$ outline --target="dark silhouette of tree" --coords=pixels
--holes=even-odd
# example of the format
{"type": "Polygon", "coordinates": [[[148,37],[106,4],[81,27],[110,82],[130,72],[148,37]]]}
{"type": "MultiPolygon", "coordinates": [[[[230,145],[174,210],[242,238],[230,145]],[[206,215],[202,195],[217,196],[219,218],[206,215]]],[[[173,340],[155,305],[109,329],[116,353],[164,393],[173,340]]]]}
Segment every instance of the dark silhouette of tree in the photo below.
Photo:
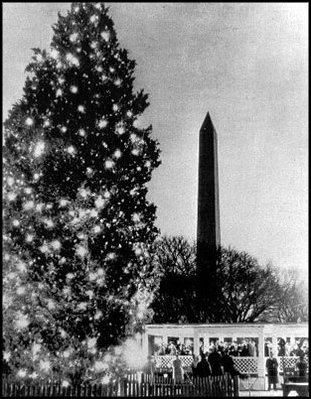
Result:
{"type": "Polygon", "coordinates": [[[195,294],[195,256],[196,258],[195,246],[190,244],[187,240],[180,236],[176,237],[169,237],[165,236],[157,245],[155,252],[155,263],[158,269],[159,286],[154,295],[154,299],[151,306],[154,312],[153,321],[158,323],[173,322],[195,322],[195,307],[196,303],[194,302],[195,294]]]}
{"type": "Polygon", "coordinates": [[[294,278],[282,279],[283,272],[269,264],[261,266],[256,259],[245,252],[241,252],[235,249],[220,247],[217,254],[217,261],[215,270],[210,273],[206,286],[208,291],[206,300],[201,299],[197,292],[196,275],[197,270],[196,261],[196,244],[190,244],[184,237],[165,237],[158,243],[155,257],[159,273],[159,284],[154,296],[151,306],[154,312],[153,321],[157,323],[199,322],[203,323],[208,322],[234,323],[239,322],[284,322],[297,321],[297,316],[303,321],[307,319],[306,304],[302,298],[303,294],[301,287],[294,278]],[[211,293],[210,287],[213,287],[212,294],[211,293]],[[299,308],[299,317],[297,312],[299,308]]]}
{"type": "Polygon", "coordinates": [[[276,320],[281,323],[288,322],[303,322],[308,321],[308,289],[306,280],[303,280],[296,269],[287,269],[280,275],[282,290],[278,303],[274,310],[269,314],[270,320],[276,320]]]}
{"type": "Polygon", "coordinates": [[[245,252],[240,252],[231,248],[222,248],[219,252],[218,262],[215,275],[216,280],[215,285],[217,288],[218,295],[216,303],[209,307],[210,311],[213,316],[213,321],[234,323],[235,322],[255,322],[260,320],[262,315],[270,309],[274,309],[278,302],[281,289],[277,272],[271,265],[261,266],[256,259],[245,252]]]}

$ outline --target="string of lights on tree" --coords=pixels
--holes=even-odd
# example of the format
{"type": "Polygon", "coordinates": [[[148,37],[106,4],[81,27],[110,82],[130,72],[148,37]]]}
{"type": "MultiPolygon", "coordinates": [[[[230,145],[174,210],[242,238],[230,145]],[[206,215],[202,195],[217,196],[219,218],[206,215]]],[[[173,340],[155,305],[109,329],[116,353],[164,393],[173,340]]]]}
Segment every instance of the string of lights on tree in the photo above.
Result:
{"type": "Polygon", "coordinates": [[[64,385],[77,376],[83,379],[93,379],[111,369],[108,360],[115,359],[122,340],[129,332],[129,326],[139,326],[147,316],[154,271],[149,255],[158,232],[154,225],[156,207],[146,199],[147,189],[145,184],[150,180],[152,171],[160,164],[158,142],[151,137],[152,127],[142,128],[139,118],[148,105],[147,95],[142,91],[135,93],[133,88],[135,61],[128,58],[128,52],[120,48],[113,23],[103,3],[73,3],[66,16],[59,15],[49,51],[34,49],[33,61],[28,65],[23,97],[13,106],[5,123],[5,140],[3,149],[4,167],[4,358],[15,375],[22,379],[40,380],[62,375],[64,385]]]}

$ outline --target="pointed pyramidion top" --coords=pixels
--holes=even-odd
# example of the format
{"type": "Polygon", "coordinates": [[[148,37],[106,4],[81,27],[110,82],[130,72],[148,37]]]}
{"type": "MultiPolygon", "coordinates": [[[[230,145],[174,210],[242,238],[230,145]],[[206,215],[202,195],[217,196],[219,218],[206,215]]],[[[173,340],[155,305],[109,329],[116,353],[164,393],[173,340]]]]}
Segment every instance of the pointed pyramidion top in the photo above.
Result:
{"type": "Polygon", "coordinates": [[[211,131],[215,130],[214,126],[211,119],[210,114],[208,111],[207,114],[200,129],[200,131],[206,130],[211,131]]]}

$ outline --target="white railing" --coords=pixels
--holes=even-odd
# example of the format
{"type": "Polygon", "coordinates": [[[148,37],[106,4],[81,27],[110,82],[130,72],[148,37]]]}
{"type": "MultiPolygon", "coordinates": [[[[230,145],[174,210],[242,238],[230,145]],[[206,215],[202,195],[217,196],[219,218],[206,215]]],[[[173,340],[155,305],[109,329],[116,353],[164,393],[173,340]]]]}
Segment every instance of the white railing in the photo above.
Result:
{"type": "MultiPolygon", "coordinates": [[[[254,374],[258,373],[258,365],[259,357],[233,357],[234,365],[239,372],[243,374],[254,374]]],[[[171,369],[175,356],[173,355],[154,355],[155,363],[156,368],[165,369],[171,369]]],[[[294,356],[285,356],[283,357],[277,357],[278,362],[279,366],[279,372],[283,372],[283,367],[287,368],[294,367],[300,357],[294,356]]],[[[181,361],[184,368],[190,368],[193,360],[192,356],[186,355],[180,355],[179,357],[181,361]]],[[[263,367],[265,370],[266,359],[268,358],[264,358],[264,363],[263,367]]],[[[305,359],[308,365],[308,356],[305,356],[305,359]]]]}
{"type": "MultiPolygon", "coordinates": [[[[233,357],[234,364],[237,370],[238,370],[242,373],[257,373],[258,369],[258,358],[254,357],[233,357]]],[[[173,355],[154,355],[156,368],[167,369],[171,369],[173,362],[176,357],[173,355]]],[[[191,367],[193,360],[192,356],[186,355],[180,355],[179,357],[182,363],[182,366],[185,368],[191,367]]]]}
{"type": "Polygon", "coordinates": [[[233,357],[234,366],[240,373],[245,374],[257,374],[258,372],[258,357],[233,357]]]}
{"type": "MultiPolygon", "coordinates": [[[[173,365],[173,361],[175,360],[176,356],[172,355],[156,355],[154,356],[155,360],[155,364],[156,368],[170,369],[173,365]]],[[[193,360],[192,356],[186,355],[180,355],[179,357],[181,361],[184,368],[188,367],[192,367],[191,366],[193,360]]]]}
{"type": "MultiPolygon", "coordinates": [[[[279,356],[281,357],[276,357],[278,361],[279,367],[279,372],[283,372],[283,368],[294,368],[299,358],[298,356],[279,356]]],[[[309,372],[309,356],[307,355],[306,354],[304,358],[307,363],[307,372],[309,372]]],[[[267,358],[268,357],[265,357],[265,363],[267,358]]]]}

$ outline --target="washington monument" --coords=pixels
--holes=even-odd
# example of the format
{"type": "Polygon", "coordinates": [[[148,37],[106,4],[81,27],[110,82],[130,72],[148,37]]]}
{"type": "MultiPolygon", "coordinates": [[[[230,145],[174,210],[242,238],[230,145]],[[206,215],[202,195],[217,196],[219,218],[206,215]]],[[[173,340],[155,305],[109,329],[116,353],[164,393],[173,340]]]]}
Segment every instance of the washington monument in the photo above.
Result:
{"type": "Polygon", "coordinates": [[[216,251],[220,243],[219,197],[218,169],[217,144],[217,134],[208,112],[200,129],[199,148],[199,168],[198,191],[198,206],[197,229],[197,252],[198,280],[204,292],[207,288],[207,281],[209,281],[216,267],[216,251]]]}

